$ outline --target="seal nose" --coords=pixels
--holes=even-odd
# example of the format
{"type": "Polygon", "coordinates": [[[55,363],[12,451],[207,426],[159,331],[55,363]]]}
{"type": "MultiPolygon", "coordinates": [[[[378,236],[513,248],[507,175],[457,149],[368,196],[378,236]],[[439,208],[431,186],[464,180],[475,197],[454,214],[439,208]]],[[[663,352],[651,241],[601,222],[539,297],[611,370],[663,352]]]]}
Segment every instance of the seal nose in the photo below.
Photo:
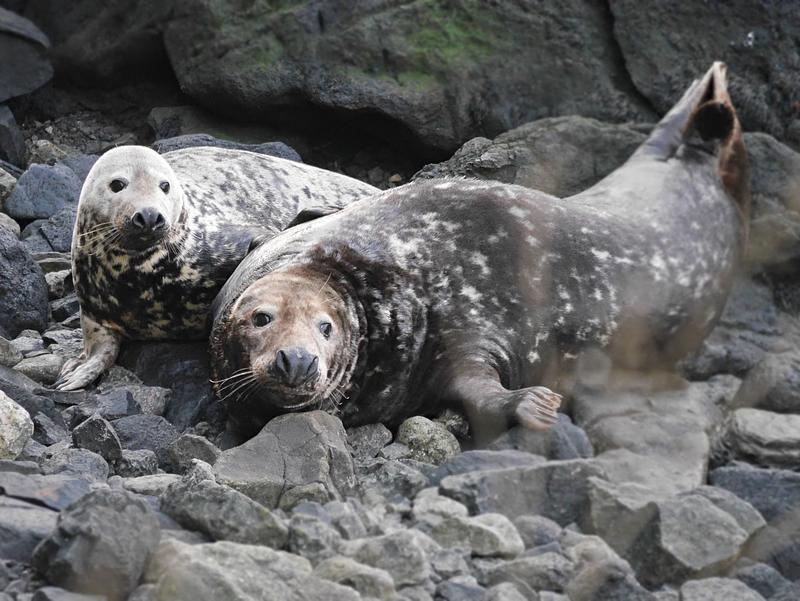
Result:
{"type": "Polygon", "coordinates": [[[282,379],[284,383],[290,386],[298,386],[306,382],[316,375],[318,371],[318,357],[309,353],[303,349],[299,348],[290,348],[288,349],[282,349],[277,352],[274,364],[275,371],[278,377],[282,379]]]}
{"type": "Polygon", "coordinates": [[[166,221],[163,215],[156,209],[152,207],[147,207],[135,212],[131,219],[133,226],[142,231],[160,231],[166,227],[166,221]]]}

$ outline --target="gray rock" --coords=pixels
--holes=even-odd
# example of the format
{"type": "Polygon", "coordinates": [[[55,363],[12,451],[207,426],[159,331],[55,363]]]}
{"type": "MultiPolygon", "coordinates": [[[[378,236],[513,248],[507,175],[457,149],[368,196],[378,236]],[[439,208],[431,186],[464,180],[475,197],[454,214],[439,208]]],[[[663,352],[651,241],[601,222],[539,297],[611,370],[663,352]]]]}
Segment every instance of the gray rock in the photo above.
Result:
{"type": "Polygon", "coordinates": [[[167,451],[169,464],[172,468],[178,472],[183,472],[190,467],[192,459],[199,459],[211,465],[215,463],[220,454],[220,450],[204,437],[193,434],[182,434],[170,444],[167,451]]]}
{"type": "Polygon", "coordinates": [[[4,212],[18,220],[48,219],[65,208],[77,206],[82,182],[70,168],[60,164],[54,166],[34,164],[25,171],[18,181],[14,189],[4,203],[4,212]]]}
{"type": "Polygon", "coordinates": [[[0,390],[0,459],[16,459],[21,453],[34,432],[34,424],[28,412],[0,390]]]}
{"type": "Polygon", "coordinates": [[[542,516],[534,515],[523,515],[514,519],[513,522],[523,541],[526,549],[530,549],[555,542],[559,539],[562,531],[561,527],[555,522],[542,516]]]}
{"type": "Polygon", "coordinates": [[[27,155],[27,150],[24,135],[17,124],[13,114],[9,108],[4,105],[0,105],[0,159],[4,160],[16,165],[20,166],[24,165],[27,155]]]}
{"type": "Polygon", "coordinates": [[[544,463],[543,457],[520,451],[512,450],[501,451],[487,450],[471,450],[459,454],[447,462],[441,465],[432,473],[430,480],[432,484],[437,485],[447,476],[479,471],[501,469],[511,467],[533,466],[544,463]]]}
{"type": "Polygon", "coordinates": [[[436,598],[445,601],[484,601],[485,595],[485,589],[478,584],[473,577],[458,577],[446,581],[439,584],[436,589],[436,598]]]}
{"type": "MultiPolygon", "coordinates": [[[[20,238],[21,232],[19,224],[12,218],[4,213],[0,212],[0,229],[4,229],[10,233],[16,238],[20,238]]],[[[0,206],[2,206],[2,183],[0,183],[0,206]]],[[[0,170],[0,180],[2,180],[4,171],[0,170]]],[[[10,179],[14,180],[8,176],[10,179]]]]}
{"type": "Polygon", "coordinates": [[[125,478],[133,478],[156,474],[158,470],[158,460],[156,454],[152,451],[147,449],[131,451],[123,448],[120,459],[115,462],[115,470],[116,474],[125,478]]]}
{"type": "Polygon", "coordinates": [[[104,601],[106,598],[102,596],[74,593],[58,587],[48,587],[39,588],[33,595],[31,601],[104,601]]]}
{"type": "Polygon", "coordinates": [[[90,491],[90,483],[88,479],[67,474],[45,475],[27,475],[11,472],[0,472],[0,487],[7,496],[34,503],[56,510],[61,510],[80,499],[90,491]]]}
{"type": "Polygon", "coordinates": [[[430,559],[431,566],[435,575],[434,580],[446,580],[458,576],[470,575],[470,570],[465,558],[468,558],[468,554],[464,551],[456,549],[442,549],[431,554],[430,559]]]}
{"type": "Polygon", "coordinates": [[[422,472],[399,461],[376,459],[362,466],[358,476],[362,489],[370,490],[387,498],[397,495],[412,499],[417,493],[428,485],[428,479],[422,472]]]}
{"type": "Polygon", "coordinates": [[[474,556],[514,558],[524,550],[524,544],[519,534],[511,521],[503,515],[490,513],[486,513],[473,517],[467,517],[455,515],[443,519],[429,530],[431,537],[442,546],[448,548],[459,548],[468,550],[474,556]]]}
{"type": "Polygon", "coordinates": [[[145,501],[123,490],[100,489],[86,495],[83,499],[60,514],[55,531],[36,548],[32,564],[50,583],[78,592],[105,595],[111,600],[123,600],[136,587],[149,556],[159,540],[160,531],[155,513],[145,501]]]}
{"type": "Polygon", "coordinates": [[[171,484],[161,496],[161,511],[174,519],[185,528],[202,532],[214,540],[225,540],[247,544],[264,545],[274,548],[281,548],[286,544],[288,537],[288,530],[285,524],[268,509],[229,487],[208,480],[194,481],[189,476],[180,481],[171,484]]]}
{"type": "Polygon", "coordinates": [[[364,564],[387,571],[392,577],[396,587],[412,586],[424,583],[430,578],[431,572],[426,549],[427,544],[422,533],[405,530],[401,530],[385,535],[347,542],[342,549],[343,553],[364,564]]]}
{"type": "Polygon", "coordinates": [[[350,111],[361,109],[379,113],[402,124],[428,146],[451,150],[466,138],[479,134],[494,134],[538,117],[578,113],[619,121],[651,116],[650,110],[618,82],[625,79],[622,68],[614,58],[614,41],[608,29],[608,14],[598,5],[572,2],[531,12],[503,2],[476,13],[473,6],[453,7],[450,12],[430,11],[426,5],[369,9],[367,4],[351,4],[345,12],[327,3],[313,11],[297,8],[275,13],[265,9],[244,17],[234,11],[191,10],[177,13],[164,32],[167,49],[182,89],[202,104],[214,103],[221,110],[257,120],[290,93],[314,105],[350,111]],[[207,51],[194,52],[192,40],[205,39],[210,46],[231,48],[222,59],[213,60],[207,51]],[[252,23],[259,23],[262,41],[245,52],[242,39],[256,39],[252,23]],[[259,78],[249,77],[255,56],[263,58],[259,78]],[[236,36],[214,25],[221,20],[230,24],[236,36]],[[295,70],[298,64],[304,65],[302,78],[295,70]],[[517,60],[508,62],[508,54],[513,52],[517,60]],[[533,87],[526,85],[533,80],[541,84],[533,87]]]}
{"type": "Polygon", "coordinates": [[[57,451],[41,463],[41,469],[43,474],[51,474],[64,473],[78,476],[82,475],[98,482],[105,482],[109,474],[109,466],[106,460],[99,454],[83,448],[64,448],[57,451]]]}
{"type": "Polygon", "coordinates": [[[575,576],[565,587],[565,592],[570,601],[657,601],[655,595],[640,585],[637,581],[628,565],[614,560],[604,559],[589,564],[579,571],[575,576]]]}
{"type": "Polygon", "coordinates": [[[269,142],[257,144],[248,144],[217,138],[207,134],[187,134],[158,140],[152,144],[153,148],[161,154],[181,149],[195,147],[214,147],[230,149],[235,149],[302,162],[300,155],[293,148],[282,142],[269,142]]]}
{"type": "Polygon", "coordinates": [[[527,598],[523,595],[515,585],[510,582],[504,582],[491,587],[487,590],[483,601],[526,601],[527,598]]]}
{"type": "Polygon", "coordinates": [[[770,601],[794,601],[800,597],[800,583],[795,582],[795,583],[790,584],[783,588],[777,593],[768,600],[770,601]]]}
{"type": "Polygon", "coordinates": [[[150,386],[144,385],[139,382],[135,383],[132,382],[123,384],[103,382],[98,388],[98,390],[107,393],[119,391],[123,393],[130,394],[137,405],[144,414],[163,416],[173,397],[172,390],[158,386],[150,386]]]}
{"type": "Polygon", "coordinates": [[[765,466],[795,468],[800,467],[800,415],[779,414],[758,409],[738,409],[733,414],[725,440],[728,449],[736,459],[748,460],[765,466]]]}
{"type": "Polygon", "coordinates": [[[120,439],[114,427],[106,420],[98,415],[93,415],[74,428],[72,432],[72,443],[77,447],[90,450],[100,455],[111,464],[121,458],[122,447],[120,439]]]}
{"type": "Polygon", "coordinates": [[[80,307],[77,297],[74,293],[64,298],[55,300],[50,303],[51,313],[53,320],[60,322],[62,322],[68,319],[72,316],[78,314],[80,307]]]}
{"type": "Polygon", "coordinates": [[[260,546],[244,545],[225,541],[208,544],[189,545],[173,540],[165,540],[159,545],[149,565],[146,580],[154,584],[153,601],[219,601],[221,591],[225,599],[237,599],[243,601],[259,601],[264,599],[265,592],[269,590],[269,598],[282,601],[356,601],[361,598],[353,589],[316,577],[308,560],[291,554],[260,546]]]}
{"type": "Polygon", "coordinates": [[[365,598],[388,600],[392,598],[395,594],[394,582],[390,574],[384,570],[366,566],[346,557],[340,556],[327,559],[319,563],[314,570],[315,576],[327,580],[348,586],[354,589],[365,598]]]}
{"type": "Polygon", "coordinates": [[[360,515],[364,511],[359,512],[354,506],[353,502],[330,501],[324,507],[331,520],[331,525],[334,526],[343,538],[350,540],[366,537],[368,533],[367,529],[360,515]]]}
{"type": "Polygon", "coordinates": [[[9,338],[15,337],[23,330],[29,328],[42,331],[46,328],[48,315],[47,287],[42,270],[35,262],[23,244],[11,233],[4,229],[0,229],[0,335],[9,338]]]}
{"type": "Polygon", "coordinates": [[[124,489],[140,495],[159,497],[163,494],[170,485],[179,481],[181,477],[175,474],[154,474],[129,478],[125,478],[122,485],[124,489]]]}
{"type": "Polygon", "coordinates": [[[531,557],[523,557],[502,563],[490,571],[487,577],[487,585],[494,585],[506,582],[512,583],[529,599],[535,599],[536,592],[541,590],[562,592],[573,576],[575,568],[571,561],[560,555],[553,553],[546,553],[531,557]]]}
{"type": "Polygon", "coordinates": [[[384,424],[370,424],[353,428],[347,429],[347,441],[352,449],[354,458],[358,460],[370,459],[376,457],[379,451],[392,441],[392,434],[384,424]]]}
{"type": "Polygon", "coordinates": [[[35,474],[39,474],[40,472],[38,463],[34,461],[24,460],[21,459],[16,461],[5,459],[0,461],[0,471],[8,471],[26,475],[35,474]]]}
{"type": "Polygon", "coordinates": [[[405,420],[399,427],[397,432],[396,441],[409,447],[411,452],[410,457],[418,461],[436,465],[440,465],[457,455],[461,450],[460,446],[454,435],[449,432],[443,425],[421,416],[415,416],[405,420]]]}
{"type": "Polygon", "coordinates": [[[179,437],[178,433],[175,427],[161,416],[149,415],[134,415],[115,420],[111,422],[118,435],[123,448],[131,450],[138,450],[147,449],[155,452],[159,460],[159,465],[167,465],[169,458],[168,453],[169,445],[179,437]]]}
{"type": "Polygon", "coordinates": [[[439,495],[437,488],[428,488],[419,492],[413,500],[412,515],[417,527],[427,532],[448,518],[465,518],[469,515],[467,508],[462,504],[452,499],[439,495]]]}
{"type": "Polygon", "coordinates": [[[4,559],[27,563],[39,542],[49,535],[55,526],[58,512],[38,504],[29,503],[22,500],[0,495],[0,556],[4,559]]]}
{"type": "Polygon", "coordinates": [[[729,601],[733,599],[737,601],[764,601],[764,597],[741,582],[737,580],[726,578],[707,578],[687,582],[680,587],[681,601],[729,601]]]}
{"type": "Polygon", "coordinates": [[[57,378],[64,363],[64,359],[56,355],[48,353],[32,357],[27,357],[15,365],[14,368],[35,381],[47,385],[54,383],[57,378]]]}
{"type": "Polygon", "coordinates": [[[592,445],[585,431],[572,423],[571,419],[565,414],[559,413],[557,423],[545,433],[538,432],[519,426],[513,428],[502,435],[491,444],[491,449],[506,450],[517,450],[543,456],[553,460],[562,460],[584,458],[591,458],[594,454],[592,445]]]}
{"type": "Polygon", "coordinates": [[[551,461],[538,466],[510,468],[468,473],[445,477],[440,484],[440,489],[443,494],[459,501],[467,506],[471,513],[497,512],[512,518],[526,514],[537,514],[549,518],[562,525],[581,521],[589,512],[589,478],[602,475],[602,469],[590,460],[551,461]]]}
{"type": "Polygon", "coordinates": [[[325,559],[332,557],[338,553],[340,534],[325,520],[317,516],[299,512],[294,512],[289,524],[289,551],[307,558],[314,565],[325,559]]]}
{"type": "Polygon", "coordinates": [[[77,211],[77,206],[66,206],[56,212],[46,220],[37,220],[31,223],[22,233],[22,238],[32,251],[43,251],[70,252],[73,231],[76,219],[77,211]]]}
{"type": "Polygon", "coordinates": [[[0,66],[0,102],[18,96],[32,92],[50,80],[53,74],[53,70],[48,59],[49,42],[46,36],[29,20],[4,8],[0,8],[0,55],[14,59],[5,61],[0,66]]]}
{"type": "Polygon", "coordinates": [[[756,563],[739,569],[733,575],[734,577],[761,595],[766,599],[770,599],[784,589],[791,585],[790,581],[783,577],[779,572],[769,565],[762,563],[756,563]]]}
{"type": "Polygon", "coordinates": [[[45,278],[48,288],[48,295],[50,300],[59,299],[74,291],[71,271],[67,270],[45,273],[45,278]]]}
{"type": "Polygon", "coordinates": [[[322,411],[313,411],[295,414],[287,414],[274,419],[255,437],[240,446],[223,452],[218,459],[214,467],[217,480],[234,488],[270,508],[277,507],[284,495],[299,487],[315,486],[327,496],[325,500],[340,499],[350,493],[355,484],[352,460],[345,443],[345,431],[338,419],[322,411]]]}
{"type": "Polygon", "coordinates": [[[768,355],[748,372],[735,396],[733,403],[735,408],[753,408],[782,413],[800,413],[800,353],[788,352],[774,355],[768,355]]]}
{"type": "Polygon", "coordinates": [[[406,445],[398,442],[393,442],[378,451],[378,458],[394,461],[401,459],[409,459],[412,453],[410,448],[406,445]]]}

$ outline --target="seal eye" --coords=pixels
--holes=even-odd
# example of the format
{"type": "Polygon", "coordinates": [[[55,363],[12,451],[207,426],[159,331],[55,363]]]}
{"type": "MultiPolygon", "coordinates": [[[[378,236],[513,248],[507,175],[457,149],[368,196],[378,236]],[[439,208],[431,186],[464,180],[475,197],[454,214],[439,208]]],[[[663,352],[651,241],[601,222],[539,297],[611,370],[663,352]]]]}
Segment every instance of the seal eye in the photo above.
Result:
{"type": "Polygon", "coordinates": [[[325,339],[327,339],[330,337],[332,330],[332,325],[328,322],[324,322],[319,325],[319,329],[325,339]]]}
{"type": "Polygon", "coordinates": [[[271,315],[267,313],[257,313],[252,317],[253,324],[257,327],[263,327],[269,324],[273,319],[271,315]]]}
{"type": "Polygon", "coordinates": [[[163,194],[168,194],[170,190],[170,186],[169,182],[165,181],[159,184],[160,189],[165,193],[163,194]]]}
{"type": "Polygon", "coordinates": [[[115,179],[111,181],[109,186],[112,192],[117,193],[124,189],[127,185],[127,181],[120,179],[115,179]]]}

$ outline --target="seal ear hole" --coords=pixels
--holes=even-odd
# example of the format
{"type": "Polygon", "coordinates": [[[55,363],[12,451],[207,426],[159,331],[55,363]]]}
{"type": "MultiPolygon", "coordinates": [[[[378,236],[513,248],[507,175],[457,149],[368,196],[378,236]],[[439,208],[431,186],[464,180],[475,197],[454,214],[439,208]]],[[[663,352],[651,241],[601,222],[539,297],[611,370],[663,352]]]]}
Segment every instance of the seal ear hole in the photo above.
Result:
{"type": "Polygon", "coordinates": [[[164,194],[168,194],[170,190],[170,186],[169,182],[165,181],[164,181],[159,184],[160,189],[162,190],[164,194]]]}
{"type": "Polygon", "coordinates": [[[127,181],[123,179],[115,179],[110,182],[109,187],[113,193],[117,193],[124,189],[127,185],[127,181]]]}
{"type": "Polygon", "coordinates": [[[325,339],[329,339],[332,332],[332,324],[328,322],[323,322],[319,324],[319,329],[325,339]]]}
{"type": "Polygon", "coordinates": [[[723,141],[729,137],[734,127],[735,121],[733,110],[727,104],[716,101],[710,101],[700,106],[695,113],[694,122],[695,129],[704,141],[717,140],[723,141]]]}
{"type": "Polygon", "coordinates": [[[273,321],[273,317],[268,313],[260,312],[253,315],[252,320],[253,324],[257,327],[263,327],[267,325],[273,321]]]}

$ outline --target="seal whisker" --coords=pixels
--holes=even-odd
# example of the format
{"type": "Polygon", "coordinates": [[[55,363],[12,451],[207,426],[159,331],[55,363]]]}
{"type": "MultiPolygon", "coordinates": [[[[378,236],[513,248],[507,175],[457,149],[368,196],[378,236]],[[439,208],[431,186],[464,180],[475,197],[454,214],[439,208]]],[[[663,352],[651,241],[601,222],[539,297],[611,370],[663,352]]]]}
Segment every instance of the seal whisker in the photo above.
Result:
{"type": "Polygon", "coordinates": [[[235,386],[227,393],[220,399],[223,401],[236,396],[243,390],[249,386],[258,382],[254,374],[253,376],[244,379],[237,382],[235,386]]]}
{"type": "Polygon", "coordinates": [[[254,378],[255,374],[252,372],[247,372],[232,376],[224,380],[222,384],[217,387],[220,393],[227,389],[231,389],[236,387],[239,383],[250,378],[254,378]]]}

